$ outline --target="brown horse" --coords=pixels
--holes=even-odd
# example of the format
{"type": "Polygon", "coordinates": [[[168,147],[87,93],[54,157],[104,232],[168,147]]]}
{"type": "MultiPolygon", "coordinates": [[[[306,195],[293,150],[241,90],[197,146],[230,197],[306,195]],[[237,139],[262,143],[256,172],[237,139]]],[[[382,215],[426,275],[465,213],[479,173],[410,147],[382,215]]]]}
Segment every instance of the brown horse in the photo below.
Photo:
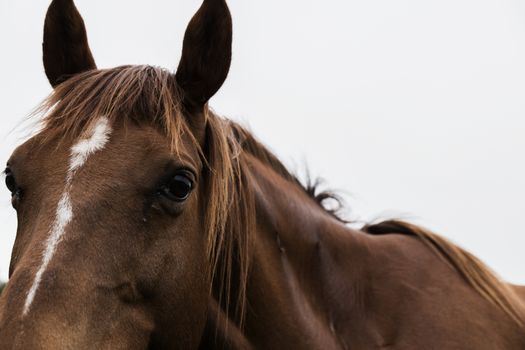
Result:
{"type": "Polygon", "coordinates": [[[222,85],[230,68],[232,31],[230,15],[225,0],[205,0],[185,33],[182,58],[176,74],[150,66],[128,66],[98,71],[89,48],[83,21],[71,0],[53,0],[46,18],[43,50],[45,70],[54,91],[40,109],[43,115],[41,131],[16,150],[7,164],[6,179],[19,224],[10,267],[10,280],[0,299],[0,349],[126,349],[219,348],[242,349],[525,349],[525,289],[504,283],[473,256],[435,234],[406,222],[388,221],[353,230],[322,204],[330,195],[302,185],[282,164],[245,129],[212,113],[207,102],[222,85]]]}

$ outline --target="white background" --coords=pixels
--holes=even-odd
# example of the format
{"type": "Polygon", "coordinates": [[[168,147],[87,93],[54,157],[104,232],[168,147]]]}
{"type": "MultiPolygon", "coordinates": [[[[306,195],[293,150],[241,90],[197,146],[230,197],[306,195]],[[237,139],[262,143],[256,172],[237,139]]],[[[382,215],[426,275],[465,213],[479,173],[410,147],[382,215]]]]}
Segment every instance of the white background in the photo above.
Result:
{"type": "MultiPolygon", "coordinates": [[[[322,176],[330,188],[344,190],[353,219],[363,220],[394,216],[414,220],[448,237],[478,255],[501,275],[512,282],[525,284],[525,2],[516,0],[444,0],[438,1],[400,0],[230,0],[235,30],[232,68],[228,81],[211,103],[217,112],[243,122],[293,169],[301,170],[306,162],[312,174],[322,176]]],[[[145,63],[176,69],[185,27],[201,0],[76,0],[87,25],[92,48],[100,68],[133,63],[145,63]]],[[[41,42],[43,22],[48,1],[26,0],[0,0],[0,162],[4,163],[27,133],[19,128],[11,132],[51,90],[45,78],[41,61],[41,42]]],[[[16,219],[9,202],[9,194],[2,185],[0,196],[0,279],[6,280],[10,253],[16,230],[16,219]]]]}

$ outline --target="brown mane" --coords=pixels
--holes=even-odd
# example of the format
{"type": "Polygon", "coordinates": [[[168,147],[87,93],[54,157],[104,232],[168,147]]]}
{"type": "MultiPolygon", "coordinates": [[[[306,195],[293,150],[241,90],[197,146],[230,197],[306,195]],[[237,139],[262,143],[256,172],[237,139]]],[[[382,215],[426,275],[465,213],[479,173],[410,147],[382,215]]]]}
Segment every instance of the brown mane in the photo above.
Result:
{"type": "Polygon", "coordinates": [[[341,222],[348,223],[339,213],[343,206],[343,199],[338,195],[330,191],[321,191],[320,189],[322,182],[320,179],[312,180],[309,176],[304,183],[296,176],[292,174],[274,154],[268,150],[268,148],[262,144],[247,130],[237,123],[229,122],[234,135],[242,150],[254,156],[272,168],[277,173],[289,181],[304,189],[307,194],[311,198],[324,210],[341,222]]]}
{"type": "MultiPolygon", "coordinates": [[[[145,122],[152,123],[163,129],[171,137],[173,148],[177,150],[177,144],[180,140],[180,132],[189,132],[182,116],[182,101],[180,96],[173,97],[172,92],[178,90],[170,72],[159,67],[145,66],[122,66],[106,70],[93,70],[72,78],[70,83],[61,85],[37,110],[35,114],[46,115],[43,121],[45,134],[51,137],[77,137],[100,115],[105,115],[111,118],[128,118],[135,122],[143,122],[143,116],[148,116],[145,122]]],[[[300,180],[287,169],[279,159],[262,144],[246,129],[234,122],[222,119],[210,111],[208,117],[218,119],[225,124],[230,141],[234,141],[233,148],[237,147],[251,154],[268,165],[275,171],[286,179],[302,187],[311,198],[340,221],[346,221],[337,215],[337,209],[329,209],[323,204],[331,199],[336,202],[336,208],[342,207],[342,199],[337,195],[329,191],[318,191],[322,182],[309,180],[303,185],[300,180]]]]}
{"type": "MultiPolygon", "coordinates": [[[[303,186],[270,151],[255,139],[251,133],[239,125],[208,112],[207,140],[204,148],[192,137],[206,165],[207,189],[210,200],[206,213],[208,253],[212,268],[213,284],[210,288],[217,296],[225,310],[235,314],[237,322],[241,323],[245,309],[250,235],[254,230],[255,210],[253,196],[247,182],[240,155],[244,152],[251,154],[269,166],[284,178],[303,189],[321,208],[340,220],[334,211],[324,208],[323,203],[329,200],[339,201],[338,197],[328,192],[318,193],[318,182],[303,186]],[[229,309],[230,301],[234,301],[234,307],[229,309]]],[[[102,115],[113,121],[150,124],[158,127],[170,140],[173,151],[177,153],[182,134],[192,135],[182,112],[182,98],[172,91],[180,91],[172,73],[160,68],[148,66],[123,66],[111,69],[89,71],[75,76],[58,86],[37,112],[43,116],[41,135],[50,138],[78,137],[102,115]]],[[[366,227],[362,230],[370,234],[381,234],[396,233],[418,237],[431,249],[453,266],[470,285],[486,299],[501,308],[515,320],[521,323],[517,304],[510,289],[502,282],[482,263],[472,255],[441,237],[414,225],[396,221],[388,221],[366,227]]]]}

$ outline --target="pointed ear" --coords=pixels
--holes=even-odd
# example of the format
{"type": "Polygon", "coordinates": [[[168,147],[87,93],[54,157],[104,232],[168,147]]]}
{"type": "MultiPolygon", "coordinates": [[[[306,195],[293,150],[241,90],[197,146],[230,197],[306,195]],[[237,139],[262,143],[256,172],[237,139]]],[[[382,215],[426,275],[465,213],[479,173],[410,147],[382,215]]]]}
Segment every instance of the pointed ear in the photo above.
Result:
{"type": "Polygon", "coordinates": [[[191,109],[202,108],[223,84],[228,74],[231,62],[232,30],[232,22],[230,12],[225,0],[204,0],[203,4],[194,16],[187,27],[184,39],[182,57],[176,75],[178,85],[182,88],[186,107],[191,109]]]}
{"type": "Polygon", "coordinates": [[[50,83],[54,87],[76,74],[93,69],[96,69],[96,65],[89,47],[84,22],[72,0],[53,0],[48,10],[45,21],[44,29],[43,56],[45,71],[50,83]]]}

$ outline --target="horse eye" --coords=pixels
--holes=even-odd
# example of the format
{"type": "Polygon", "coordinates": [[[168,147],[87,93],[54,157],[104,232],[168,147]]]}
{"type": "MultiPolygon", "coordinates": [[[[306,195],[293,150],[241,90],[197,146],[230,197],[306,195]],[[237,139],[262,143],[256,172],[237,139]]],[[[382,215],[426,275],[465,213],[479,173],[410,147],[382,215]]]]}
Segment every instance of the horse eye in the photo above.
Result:
{"type": "Polygon", "coordinates": [[[162,194],[171,200],[179,202],[185,201],[189,196],[193,188],[193,182],[189,179],[187,175],[181,174],[177,174],[179,175],[174,176],[170,183],[166,185],[162,188],[162,194]]]}
{"type": "Polygon", "coordinates": [[[9,169],[6,169],[5,174],[5,182],[8,189],[11,193],[11,194],[15,194],[17,191],[18,190],[15,179],[12,173],[9,169]]]}

